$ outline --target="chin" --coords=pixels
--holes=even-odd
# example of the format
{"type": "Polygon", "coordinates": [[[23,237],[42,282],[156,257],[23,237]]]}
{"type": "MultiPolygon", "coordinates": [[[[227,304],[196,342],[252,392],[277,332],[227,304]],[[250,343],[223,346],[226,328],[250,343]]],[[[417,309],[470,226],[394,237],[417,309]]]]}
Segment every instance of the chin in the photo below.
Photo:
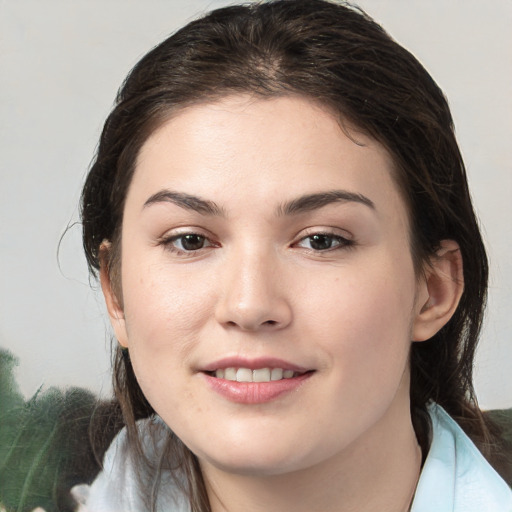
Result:
{"type": "Polygon", "coordinates": [[[249,440],[239,446],[232,444],[228,447],[218,442],[216,451],[207,446],[205,450],[192,450],[197,456],[201,462],[205,462],[225,472],[242,475],[263,477],[287,473],[303,469],[315,463],[312,456],[304,451],[298,452],[296,445],[285,445],[272,442],[272,444],[254,443],[249,440]]]}
{"type": "Polygon", "coordinates": [[[230,458],[224,457],[220,458],[208,457],[201,459],[220,470],[226,473],[257,477],[264,477],[287,473],[294,471],[301,468],[296,467],[296,461],[277,460],[272,457],[255,457],[251,458],[230,458]]]}

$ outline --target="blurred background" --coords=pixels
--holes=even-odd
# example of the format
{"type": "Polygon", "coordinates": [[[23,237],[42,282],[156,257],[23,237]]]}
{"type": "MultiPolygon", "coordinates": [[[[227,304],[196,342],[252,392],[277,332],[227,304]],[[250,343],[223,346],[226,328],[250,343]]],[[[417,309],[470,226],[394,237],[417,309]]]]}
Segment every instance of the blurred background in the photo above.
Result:
{"type": "MultiPolygon", "coordinates": [[[[218,0],[72,0],[0,0],[0,345],[18,357],[17,380],[25,397],[33,395],[39,387],[78,385],[107,397],[110,392],[110,332],[97,284],[89,279],[82,250],[77,206],[82,183],[95,149],[103,122],[112,105],[116,91],[129,70],[145,52],[183,24],[205,11],[231,3],[218,0]]],[[[467,165],[472,193],[487,243],[492,270],[488,314],[476,365],[476,389],[483,408],[512,408],[512,31],[512,1],[496,0],[485,3],[479,0],[361,0],[358,4],[385,27],[392,36],[419,58],[448,96],[454,117],[459,141],[467,165]]]]}

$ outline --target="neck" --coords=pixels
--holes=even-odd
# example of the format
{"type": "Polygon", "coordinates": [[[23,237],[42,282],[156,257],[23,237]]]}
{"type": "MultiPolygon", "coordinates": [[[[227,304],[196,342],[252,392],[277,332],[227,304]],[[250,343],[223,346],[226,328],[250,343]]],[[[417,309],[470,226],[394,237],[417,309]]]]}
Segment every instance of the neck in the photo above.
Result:
{"type": "Polygon", "coordinates": [[[208,464],[201,464],[211,505],[212,512],[229,512],[243,510],[250,512],[280,512],[287,509],[296,512],[408,512],[412,501],[421,466],[421,454],[411,421],[409,408],[392,406],[381,420],[343,452],[315,466],[285,474],[271,475],[242,475],[224,471],[208,464]]]}

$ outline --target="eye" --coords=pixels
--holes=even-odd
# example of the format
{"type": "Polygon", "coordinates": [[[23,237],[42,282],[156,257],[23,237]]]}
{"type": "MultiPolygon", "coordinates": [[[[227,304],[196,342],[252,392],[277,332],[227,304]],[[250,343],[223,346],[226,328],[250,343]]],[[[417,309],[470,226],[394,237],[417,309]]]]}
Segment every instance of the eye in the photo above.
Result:
{"type": "Polygon", "coordinates": [[[161,242],[168,248],[176,252],[195,252],[207,247],[215,245],[209,241],[207,237],[196,233],[183,233],[185,234],[174,235],[161,242]]]}
{"type": "Polygon", "coordinates": [[[327,251],[352,245],[352,241],[338,235],[330,233],[314,233],[303,238],[296,244],[297,246],[314,251],[327,251]]]}

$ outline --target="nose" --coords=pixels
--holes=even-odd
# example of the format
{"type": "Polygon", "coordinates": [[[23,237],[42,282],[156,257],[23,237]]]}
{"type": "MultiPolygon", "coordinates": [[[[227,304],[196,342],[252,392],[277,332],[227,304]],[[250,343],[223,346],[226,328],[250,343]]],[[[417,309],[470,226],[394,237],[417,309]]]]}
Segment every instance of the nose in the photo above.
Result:
{"type": "Polygon", "coordinates": [[[283,274],[279,269],[276,259],[265,255],[258,255],[253,252],[251,255],[245,256],[238,254],[225,263],[225,272],[221,273],[220,295],[216,309],[216,320],[225,327],[235,327],[245,331],[269,331],[282,329],[290,324],[292,320],[292,311],[283,274]]]}

